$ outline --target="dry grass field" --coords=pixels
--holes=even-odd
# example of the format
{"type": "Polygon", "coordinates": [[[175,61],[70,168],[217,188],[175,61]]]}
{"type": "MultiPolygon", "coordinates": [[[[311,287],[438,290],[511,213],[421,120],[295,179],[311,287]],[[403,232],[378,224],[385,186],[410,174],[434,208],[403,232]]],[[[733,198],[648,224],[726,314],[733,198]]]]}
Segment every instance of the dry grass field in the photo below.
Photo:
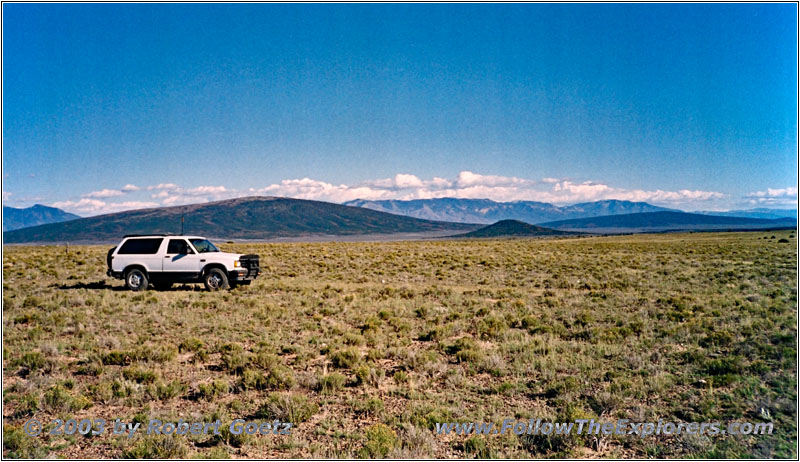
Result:
{"type": "Polygon", "coordinates": [[[5,247],[3,261],[3,456],[8,457],[468,457],[797,457],[796,395],[797,365],[797,243],[794,231],[676,234],[556,239],[358,243],[222,244],[224,250],[261,254],[263,274],[253,285],[211,294],[199,286],[177,286],[168,291],[130,292],[104,274],[106,246],[64,247],[5,247]],[[501,421],[508,418],[560,421],[582,418],[643,421],[743,421],[775,423],[772,436],[560,436],[544,437],[435,435],[434,421],[501,421]],[[97,418],[144,422],[151,418],[166,420],[292,420],[293,435],[145,436],[25,436],[21,425],[33,416],[46,423],[53,418],[97,418]]]}

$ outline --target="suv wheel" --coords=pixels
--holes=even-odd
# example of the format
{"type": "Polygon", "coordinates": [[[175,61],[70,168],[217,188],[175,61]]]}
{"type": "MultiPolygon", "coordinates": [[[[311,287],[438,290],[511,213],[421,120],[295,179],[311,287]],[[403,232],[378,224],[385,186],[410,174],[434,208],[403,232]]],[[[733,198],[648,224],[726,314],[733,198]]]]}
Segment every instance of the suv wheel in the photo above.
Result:
{"type": "Polygon", "coordinates": [[[211,268],[206,274],[204,278],[204,284],[206,288],[210,291],[215,291],[221,289],[229,289],[229,284],[227,276],[223,271],[218,268],[211,268]]]}
{"type": "Polygon", "coordinates": [[[134,291],[141,291],[146,290],[148,286],[148,281],[147,276],[141,269],[134,269],[130,270],[126,273],[125,280],[127,288],[134,291]]]}

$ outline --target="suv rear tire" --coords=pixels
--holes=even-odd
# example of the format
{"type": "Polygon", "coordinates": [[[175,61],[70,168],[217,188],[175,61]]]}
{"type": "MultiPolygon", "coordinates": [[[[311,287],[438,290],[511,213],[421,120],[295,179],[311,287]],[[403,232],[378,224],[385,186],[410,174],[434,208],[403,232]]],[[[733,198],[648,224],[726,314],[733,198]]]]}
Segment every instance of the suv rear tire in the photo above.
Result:
{"type": "Polygon", "coordinates": [[[227,276],[224,271],[218,268],[211,268],[206,274],[203,280],[205,286],[207,290],[212,291],[229,288],[229,284],[227,276]]]}
{"type": "Polygon", "coordinates": [[[133,291],[143,291],[147,289],[148,285],[148,279],[146,273],[138,268],[134,268],[126,272],[125,279],[126,284],[127,288],[133,291]]]}

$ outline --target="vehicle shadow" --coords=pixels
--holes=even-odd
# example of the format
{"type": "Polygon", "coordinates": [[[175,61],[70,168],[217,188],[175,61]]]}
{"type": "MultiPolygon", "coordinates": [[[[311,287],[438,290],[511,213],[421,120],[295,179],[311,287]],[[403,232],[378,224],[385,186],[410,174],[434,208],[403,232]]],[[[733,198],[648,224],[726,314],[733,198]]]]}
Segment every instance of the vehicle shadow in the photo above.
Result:
{"type": "MultiPolygon", "coordinates": [[[[125,291],[129,291],[125,285],[109,285],[106,281],[85,282],[78,282],[71,284],[52,284],[50,287],[56,288],[60,290],[76,290],[80,289],[99,290],[108,290],[118,292],[125,291]]],[[[177,285],[167,289],[157,289],[151,286],[147,289],[148,291],[169,292],[176,292],[183,291],[187,292],[200,290],[192,285],[177,285]]]]}
{"type": "Polygon", "coordinates": [[[152,290],[160,292],[179,292],[185,291],[189,292],[198,291],[203,291],[202,286],[198,286],[193,284],[180,284],[167,288],[159,288],[157,289],[151,286],[147,290],[152,290]]]}
{"type": "Polygon", "coordinates": [[[50,287],[54,287],[60,290],[75,290],[79,289],[102,290],[123,291],[128,290],[123,286],[112,286],[101,280],[102,281],[88,282],[77,282],[70,285],[68,284],[54,284],[50,287]]]}

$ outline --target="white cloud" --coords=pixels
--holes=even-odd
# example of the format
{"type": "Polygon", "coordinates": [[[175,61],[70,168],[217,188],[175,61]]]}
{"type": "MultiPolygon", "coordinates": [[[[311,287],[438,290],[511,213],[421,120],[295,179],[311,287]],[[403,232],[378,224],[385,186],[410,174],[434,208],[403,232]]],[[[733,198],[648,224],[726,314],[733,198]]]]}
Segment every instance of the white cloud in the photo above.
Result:
{"type": "Polygon", "coordinates": [[[77,210],[87,210],[95,208],[99,208],[104,206],[107,204],[103,201],[94,199],[85,198],[78,201],[62,201],[53,203],[52,206],[57,208],[77,210]]]}
{"type": "Polygon", "coordinates": [[[230,190],[222,186],[202,186],[186,189],[174,184],[161,184],[159,185],[147,187],[148,190],[159,190],[159,192],[151,195],[151,198],[161,200],[163,205],[178,205],[216,201],[241,196],[242,194],[235,190],[230,190]]]}
{"type": "Polygon", "coordinates": [[[422,187],[423,183],[417,176],[409,174],[397,174],[395,177],[395,184],[398,188],[402,189],[409,188],[415,188],[422,187]]]}
{"type": "Polygon", "coordinates": [[[409,174],[398,174],[393,178],[380,179],[365,181],[355,187],[367,187],[379,189],[397,191],[407,189],[417,189],[421,188],[432,189],[440,189],[452,186],[453,182],[439,177],[435,177],[431,180],[423,181],[415,175],[409,174]]]}
{"type": "Polygon", "coordinates": [[[747,204],[754,206],[782,206],[797,205],[797,195],[798,191],[796,187],[788,187],[786,188],[769,188],[765,191],[760,191],[752,192],[747,195],[747,204]]]}
{"type": "Polygon", "coordinates": [[[223,186],[202,186],[193,188],[183,191],[184,194],[194,196],[199,196],[213,194],[223,194],[230,191],[223,186]]]}
{"type": "Polygon", "coordinates": [[[62,201],[51,204],[51,206],[79,214],[89,215],[93,215],[109,213],[127,210],[155,207],[161,206],[156,202],[134,201],[128,201],[117,203],[108,203],[99,199],[83,198],[77,201],[62,201]]]}
{"type": "Polygon", "coordinates": [[[178,186],[174,184],[170,183],[161,183],[161,184],[149,186],[146,187],[147,191],[148,190],[173,189],[178,188],[178,186]]]}
{"type": "Polygon", "coordinates": [[[727,196],[719,192],[683,189],[676,191],[629,189],[615,188],[606,184],[588,181],[580,183],[575,183],[568,180],[563,180],[555,183],[550,194],[546,193],[540,196],[543,200],[559,203],[578,202],[585,202],[611,199],[633,201],[646,201],[658,203],[675,204],[721,199],[727,196]]]}
{"type": "Polygon", "coordinates": [[[137,185],[127,184],[120,189],[104,189],[97,191],[93,191],[80,197],[87,198],[95,198],[99,199],[115,197],[121,196],[127,194],[138,191],[140,189],[137,185]]]}
{"type": "Polygon", "coordinates": [[[5,201],[9,200],[13,193],[4,191],[2,193],[2,199],[5,201]]]}
{"type": "Polygon", "coordinates": [[[519,186],[532,185],[534,182],[530,180],[513,177],[509,177],[490,175],[484,175],[478,174],[468,171],[463,171],[459,173],[456,183],[459,187],[464,188],[475,186],[488,186],[492,187],[509,186],[519,186]]]}
{"type": "Polygon", "coordinates": [[[361,198],[372,200],[392,197],[392,186],[387,184],[385,188],[364,185],[360,186],[334,185],[330,183],[315,180],[308,178],[284,180],[279,184],[275,184],[259,189],[252,188],[247,191],[251,194],[281,196],[305,199],[341,202],[361,198]]]}
{"type": "Polygon", "coordinates": [[[81,197],[88,198],[107,198],[120,196],[124,194],[121,190],[103,189],[104,190],[94,191],[81,197]]]}
{"type": "Polygon", "coordinates": [[[538,182],[524,178],[477,174],[469,171],[463,171],[453,180],[436,177],[431,180],[423,180],[414,175],[399,174],[392,178],[373,180],[350,186],[344,184],[336,185],[308,178],[288,180],[259,189],[249,189],[250,193],[340,202],[358,198],[371,200],[386,199],[408,200],[450,197],[479,199],[486,198],[498,201],[531,200],[561,204],[611,199],[638,201],[649,201],[671,205],[713,200],[725,197],[722,193],[710,191],[692,190],[667,191],[659,190],[633,190],[618,188],[599,182],[577,182],[547,178],[538,182]]]}
{"type": "Polygon", "coordinates": [[[787,187],[789,188],[775,189],[769,188],[765,191],[759,191],[753,192],[748,194],[748,197],[757,198],[768,198],[791,197],[796,197],[798,192],[797,187],[787,187]]]}
{"type": "Polygon", "coordinates": [[[157,207],[160,205],[158,203],[145,201],[126,201],[121,203],[117,203],[107,204],[109,211],[116,211],[134,209],[149,208],[153,207],[157,207]]]}

